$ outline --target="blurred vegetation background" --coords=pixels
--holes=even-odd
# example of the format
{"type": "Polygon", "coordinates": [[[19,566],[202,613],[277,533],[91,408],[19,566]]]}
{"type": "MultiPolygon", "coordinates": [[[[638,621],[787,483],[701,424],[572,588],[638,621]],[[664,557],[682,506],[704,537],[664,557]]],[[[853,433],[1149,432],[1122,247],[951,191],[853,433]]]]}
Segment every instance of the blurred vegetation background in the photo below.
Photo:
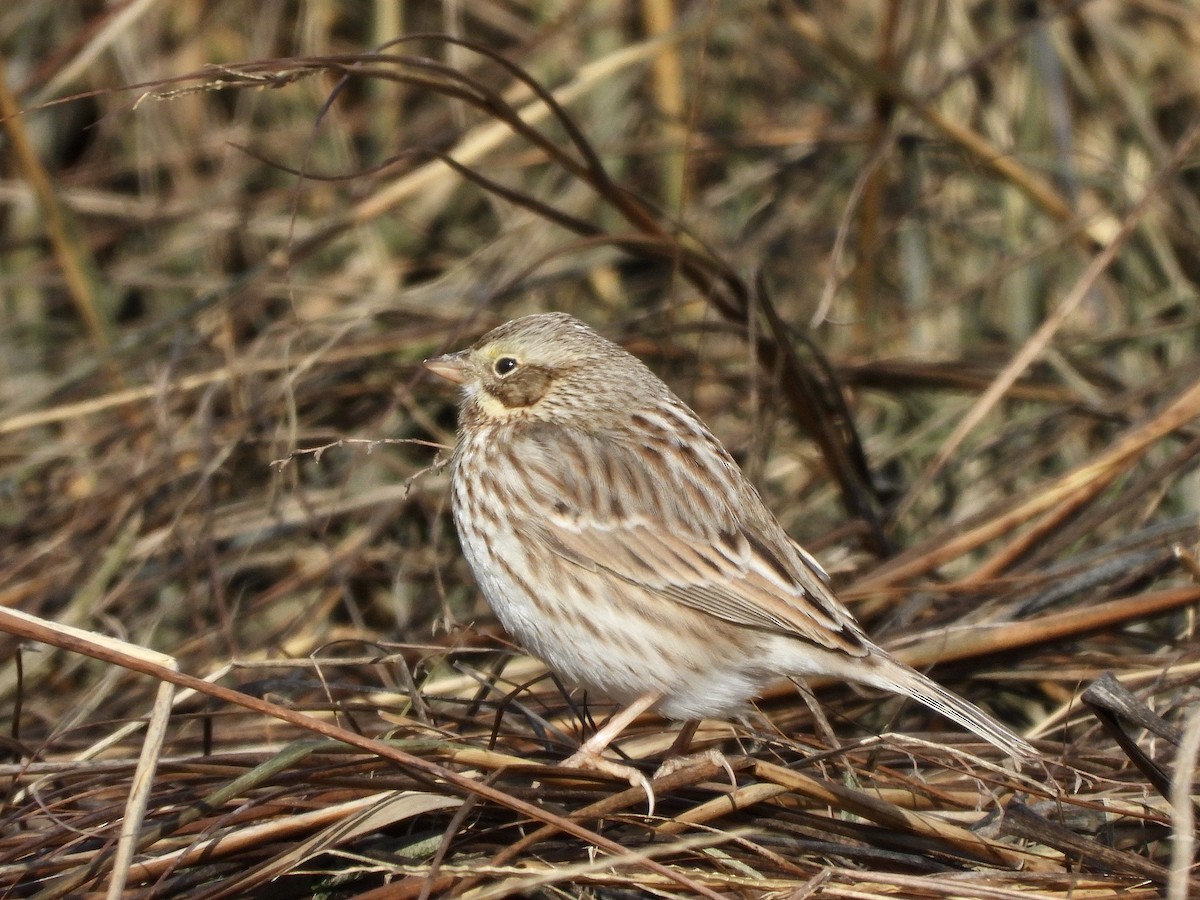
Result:
{"type": "MultiPolygon", "coordinates": [[[[643,358],[711,423],[795,537],[817,553],[873,634],[895,643],[955,623],[918,662],[959,659],[949,682],[981,654],[991,681],[963,691],[1058,742],[1069,768],[1104,756],[1105,777],[1144,782],[1093,721],[1070,719],[1082,687],[1106,670],[1127,674],[1176,723],[1195,698],[1190,555],[1197,545],[1200,226],[1200,9],[1182,0],[705,3],[476,0],[470,3],[24,0],[0,10],[0,605],[159,650],[199,676],[234,667],[242,690],[358,712],[358,729],[383,730],[362,697],[456,674],[455,651],[503,646],[457,551],[434,444],[453,444],[454,400],[418,363],[520,313],[557,309],[577,314],[643,358]],[[341,655],[370,660],[390,647],[390,663],[346,663],[324,682],[283,662],[341,655]],[[977,644],[979,624],[1034,622],[1010,644],[977,644]]],[[[8,824],[39,822],[43,853],[0,841],[10,885],[60,875],[47,853],[76,839],[40,818],[20,775],[33,761],[72,760],[121,722],[147,714],[157,685],[118,667],[4,638],[0,695],[11,718],[8,824]]],[[[164,752],[179,757],[213,752],[211,710],[198,704],[173,720],[164,752]]],[[[228,715],[216,746],[257,747],[298,733],[256,715],[228,715]]],[[[895,721],[846,691],[844,733],[895,721]]],[[[82,782],[65,777],[41,801],[70,823],[82,782]]],[[[809,712],[789,694],[780,728],[812,731],[809,712]]],[[[91,805],[120,804],[122,791],[100,781],[91,805]]],[[[1148,837],[1129,852],[1152,861],[1168,851],[1148,837]]],[[[943,727],[909,708],[896,728],[943,727]]]]}

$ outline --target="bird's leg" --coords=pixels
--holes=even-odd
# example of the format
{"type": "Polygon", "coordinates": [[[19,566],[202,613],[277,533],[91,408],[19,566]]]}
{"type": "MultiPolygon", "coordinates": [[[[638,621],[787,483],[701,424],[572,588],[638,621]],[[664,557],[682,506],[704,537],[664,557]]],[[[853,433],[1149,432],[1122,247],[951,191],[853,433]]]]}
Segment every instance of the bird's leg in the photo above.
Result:
{"type": "Polygon", "coordinates": [[[581,745],[580,750],[563,764],[570,766],[577,765],[576,757],[588,757],[602,754],[609,746],[637,717],[660,701],[663,696],[660,692],[652,691],[640,696],[625,708],[611,716],[600,729],[581,745]]]}
{"type": "Polygon", "coordinates": [[[624,709],[616,713],[595,733],[580,746],[579,750],[561,764],[565,767],[585,769],[628,780],[631,786],[639,787],[645,792],[648,802],[648,815],[654,815],[655,798],[648,780],[641,772],[630,766],[605,758],[602,754],[609,746],[637,717],[660,701],[663,695],[655,690],[640,696],[624,709]]]}
{"type": "Polygon", "coordinates": [[[686,756],[700,723],[700,719],[693,719],[685,722],[671,745],[666,752],[664,758],[664,766],[670,760],[686,756]]]}
{"type": "Polygon", "coordinates": [[[714,748],[695,754],[687,754],[700,722],[697,718],[685,722],[674,741],[665,754],[664,760],[654,775],[655,779],[666,776],[699,762],[710,762],[723,768],[728,775],[732,785],[736,790],[737,782],[731,765],[723,753],[714,748]]]}

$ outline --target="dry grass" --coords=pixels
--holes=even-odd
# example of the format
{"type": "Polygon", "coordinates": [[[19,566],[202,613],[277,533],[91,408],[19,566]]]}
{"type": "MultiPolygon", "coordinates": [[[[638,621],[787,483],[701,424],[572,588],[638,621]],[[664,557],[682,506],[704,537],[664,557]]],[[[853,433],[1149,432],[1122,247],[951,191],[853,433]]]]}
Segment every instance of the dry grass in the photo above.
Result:
{"type": "MultiPolygon", "coordinates": [[[[0,695],[10,724],[0,827],[0,891],[6,896],[536,896],[1151,897],[1200,890],[1193,873],[1198,677],[1200,370],[1197,288],[1200,15],[1171,0],[1041,3],[1042,18],[1020,18],[1018,4],[951,3],[528,5],[148,3],[70,6],[31,0],[0,11],[3,242],[0,246],[0,695]],[[610,707],[565,692],[504,640],[474,590],[452,534],[435,446],[453,441],[452,397],[419,373],[419,360],[517,314],[548,308],[575,312],[641,355],[699,410],[745,466],[794,536],[820,555],[871,634],[1037,740],[1047,766],[1022,772],[914,705],[819,684],[807,703],[785,682],[747,723],[707,723],[697,743],[725,751],[733,772],[706,763],[658,780],[653,818],[640,791],[554,768],[610,707]]],[[[650,771],[673,735],[648,717],[620,745],[650,771]]]]}

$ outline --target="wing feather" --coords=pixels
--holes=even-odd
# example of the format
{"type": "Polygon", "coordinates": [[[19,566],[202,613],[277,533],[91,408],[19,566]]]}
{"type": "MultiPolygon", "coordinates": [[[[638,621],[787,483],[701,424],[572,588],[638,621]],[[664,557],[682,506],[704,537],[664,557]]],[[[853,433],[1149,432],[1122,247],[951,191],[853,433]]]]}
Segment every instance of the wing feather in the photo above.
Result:
{"type": "Polygon", "coordinates": [[[510,448],[532,474],[522,482],[522,507],[530,517],[517,525],[528,539],[534,539],[559,556],[592,571],[602,571],[714,617],[743,626],[788,635],[820,647],[863,657],[870,646],[854,619],[827,588],[824,572],[793,544],[714,437],[704,429],[705,442],[691,441],[680,465],[662,465],[661,452],[648,445],[623,443],[610,432],[599,434],[547,425],[521,429],[510,448]]]}

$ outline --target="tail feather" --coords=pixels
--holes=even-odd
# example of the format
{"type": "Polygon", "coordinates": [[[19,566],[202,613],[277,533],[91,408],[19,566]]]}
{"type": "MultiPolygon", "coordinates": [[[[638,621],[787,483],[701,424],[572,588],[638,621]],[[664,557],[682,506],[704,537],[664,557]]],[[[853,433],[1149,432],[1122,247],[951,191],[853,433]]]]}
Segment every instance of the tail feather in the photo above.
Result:
{"type": "Polygon", "coordinates": [[[873,678],[862,679],[876,686],[906,695],[972,732],[1017,760],[1030,761],[1041,759],[1040,754],[1032,745],[973,704],[944,688],[920,673],[889,657],[882,657],[873,678]]]}

